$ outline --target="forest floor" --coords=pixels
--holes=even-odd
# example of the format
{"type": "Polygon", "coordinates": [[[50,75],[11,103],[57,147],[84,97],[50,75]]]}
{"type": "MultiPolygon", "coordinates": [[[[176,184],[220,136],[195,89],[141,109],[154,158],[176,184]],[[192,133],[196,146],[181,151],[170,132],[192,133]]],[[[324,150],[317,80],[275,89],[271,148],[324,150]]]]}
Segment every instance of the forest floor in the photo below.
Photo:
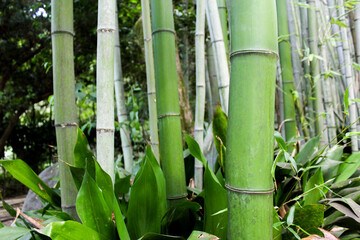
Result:
{"type": "MultiPolygon", "coordinates": [[[[12,223],[14,219],[14,218],[10,216],[4,208],[2,202],[0,202],[0,221],[6,226],[10,226],[12,223]]],[[[5,199],[6,202],[14,208],[22,208],[26,195],[20,195],[22,196],[12,197],[14,198],[5,199]]]]}

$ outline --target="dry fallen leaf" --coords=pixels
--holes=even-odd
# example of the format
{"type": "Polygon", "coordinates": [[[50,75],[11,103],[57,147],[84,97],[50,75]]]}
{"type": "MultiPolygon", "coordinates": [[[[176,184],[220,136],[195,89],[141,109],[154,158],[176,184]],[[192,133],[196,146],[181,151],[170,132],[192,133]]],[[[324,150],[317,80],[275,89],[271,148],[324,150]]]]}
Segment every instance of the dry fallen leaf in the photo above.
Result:
{"type": "Polygon", "coordinates": [[[339,240],[339,239],[329,232],[320,228],[318,229],[321,230],[323,232],[324,236],[325,237],[321,237],[317,235],[312,235],[308,237],[301,239],[304,240],[339,240]]]}

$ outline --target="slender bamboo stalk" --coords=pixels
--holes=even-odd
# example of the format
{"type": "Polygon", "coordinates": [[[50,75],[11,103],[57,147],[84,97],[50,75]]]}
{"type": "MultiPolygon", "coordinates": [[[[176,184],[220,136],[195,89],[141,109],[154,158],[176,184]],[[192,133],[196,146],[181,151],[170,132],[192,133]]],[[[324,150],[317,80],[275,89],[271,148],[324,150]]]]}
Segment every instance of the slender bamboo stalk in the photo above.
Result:
{"type": "MultiPolygon", "coordinates": [[[[203,147],[204,118],[205,108],[205,0],[197,0],[196,19],[196,31],[195,35],[196,57],[196,99],[195,118],[195,122],[194,135],[195,139],[198,143],[201,150],[203,147]]],[[[201,190],[203,186],[203,165],[197,158],[195,161],[195,186],[201,190]]]]}
{"type": "MultiPolygon", "coordinates": [[[[343,46],[345,65],[346,78],[346,82],[348,90],[349,106],[349,111],[348,109],[349,114],[350,124],[354,123],[358,116],[356,106],[354,101],[350,101],[355,98],[354,83],[352,68],[352,62],[350,52],[350,47],[348,37],[348,28],[342,27],[341,30],[341,35],[343,42],[343,46]]],[[[343,0],[339,0],[339,7],[338,9],[340,18],[339,20],[345,23],[346,17],[343,0]]],[[[352,145],[352,152],[358,152],[358,146],[357,135],[351,136],[352,145]]],[[[356,123],[350,126],[349,132],[356,132],[356,123]]]]}
{"type": "Polygon", "coordinates": [[[358,65],[360,62],[360,6],[358,3],[355,7],[354,14],[354,23],[355,31],[356,49],[356,58],[358,65]]]}
{"type": "Polygon", "coordinates": [[[210,81],[211,85],[211,93],[212,99],[211,103],[213,107],[213,114],[217,106],[220,102],[220,96],[218,88],[218,84],[217,77],[215,62],[213,53],[214,53],[213,49],[213,44],[209,43],[208,45],[207,43],[206,53],[207,59],[206,57],[207,63],[207,67],[210,81]]]}
{"type": "Polygon", "coordinates": [[[98,7],[97,52],[97,71],[96,75],[97,83],[97,122],[96,126],[97,132],[97,160],[106,173],[110,175],[113,181],[114,177],[114,62],[115,30],[115,0],[98,0],[98,7]]]}
{"type": "Polygon", "coordinates": [[[228,196],[228,239],[272,239],[273,200],[272,193],[274,188],[271,175],[271,167],[273,160],[274,100],[278,45],[277,41],[276,6],[275,1],[262,0],[254,1],[231,1],[231,42],[231,77],[230,102],[227,137],[226,168],[226,185],[228,196]]]}
{"type": "MultiPolygon", "coordinates": [[[[320,76],[320,72],[319,61],[317,56],[319,56],[318,41],[318,30],[316,20],[315,7],[316,9],[315,0],[307,0],[310,7],[308,10],[309,35],[309,43],[311,54],[315,55],[310,63],[311,77],[312,81],[313,97],[315,98],[314,103],[314,108],[316,116],[315,124],[316,130],[316,135],[321,134],[324,129],[324,120],[322,116],[324,112],[323,98],[322,89],[322,84],[320,76]]],[[[324,138],[321,138],[320,142],[325,146],[324,138]]]]}
{"type": "Polygon", "coordinates": [[[216,0],[207,0],[206,3],[206,13],[212,44],[213,42],[213,49],[215,58],[215,62],[218,82],[218,86],[221,106],[224,112],[226,113],[228,112],[229,90],[229,70],[225,47],[221,28],[221,24],[216,0]]]}
{"type": "Polygon", "coordinates": [[[75,98],[75,82],[74,71],[73,48],[73,39],[74,35],[73,22],[73,0],[52,0],[51,3],[52,18],[51,27],[52,34],[53,72],[54,99],[54,105],[55,121],[57,145],[61,191],[62,207],[63,211],[78,219],[75,207],[77,192],[69,168],[67,164],[74,165],[73,149],[75,145],[77,133],[76,126],[77,118],[75,98]]]}
{"type": "Polygon", "coordinates": [[[225,48],[225,50],[228,57],[229,49],[228,30],[227,23],[227,11],[226,0],[217,0],[218,9],[221,25],[221,26],[223,37],[225,48]]]}
{"type": "MultiPolygon", "coordinates": [[[[184,27],[183,42],[184,46],[183,65],[183,77],[185,85],[186,91],[187,89],[188,98],[190,98],[191,88],[190,89],[189,76],[190,69],[189,54],[189,49],[190,45],[189,42],[188,27],[186,26],[184,27]]],[[[188,9],[188,0],[183,0],[184,9],[187,11],[188,9]]]]}
{"type": "Polygon", "coordinates": [[[152,150],[156,158],[160,164],[159,142],[158,131],[157,118],[156,97],[155,78],[154,61],[152,39],[151,27],[150,8],[150,4],[149,0],[141,0],[142,11],[143,27],[144,36],[145,58],[146,64],[147,84],[148,100],[149,114],[150,136],[150,142],[152,150]]]}
{"type": "Polygon", "coordinates": [[[116,5],[115,24],[115,39],[114,68],[114,75],[115,95],[116,99],[117,115],[120,126],[120,130],[121,144],[123,153],[124,165],[125,170],[132,173],[133,163],[133,154],[130,133],[128,125],[127,126],[128,120],[128,115],[125,103],[126,102],[125,98],[124,85],[122,70],[120,46],[119,34],[118,21],[118,16],[117,7],[116,5]]]}
{"type": "MultiPolygon", "coordinates": [[[[297,133],[296,126],[295,107],[293,93],[296,89],[295,87],[293,73],[291,57],[291,47],[288,39],[285,39],[279,42],[279,52],[280,56],[281,72],[283,87],[284,113],[285,120],[287,120],[285,124],[285,137],[287,141],[295,138],[297,133]]],[[[278,31],[279,37],[283,37],[289,35],[287,16],[286,0],[276,0],[277,11],[278,21],[278,31]]]]}
{"type": "Polygon", "coordinates": [[[208,67],[206,61],[205,62],[205,77],[206,93],[207,103],[208,121],[210,122],[213,120],[214,112],[212,101],[212,88],[210,80],[209,72],[208,71],[208,67]]]}
{"type": "Polygon", "coordinates": [[[180,200],[186,198],[187,192],[185,182],[185,172],[183,159],[180,114],[176,64],[175,47],[175,35],[172,4],[172,0],[151,0],[152,18],[152,24],[154,51],[155,73],[156,83],[157,109],[159,128],[160,151],[161,157],[161,163],[164,173],[166,181],[166,187],[167,197],[171,206],[180,200]]]}

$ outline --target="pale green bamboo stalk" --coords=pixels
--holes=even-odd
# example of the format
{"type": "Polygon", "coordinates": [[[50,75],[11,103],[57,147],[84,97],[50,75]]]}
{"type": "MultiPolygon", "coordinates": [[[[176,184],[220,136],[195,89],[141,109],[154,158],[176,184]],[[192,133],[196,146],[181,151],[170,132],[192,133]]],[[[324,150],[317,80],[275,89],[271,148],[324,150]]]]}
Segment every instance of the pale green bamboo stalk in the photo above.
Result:
{"type": "Polygon", "coordinates": [[[355,30],[356,48],[356,58],[358,65],[360,62],[360,7],[359,3],[355,6],[354,15],[354,24],[355,30]]]}
{"type": "MultiPolygon", "coordinates": [[[[309,35],[309,40],[310,52],[315,56],[310,63],[311,76],[314,101],[314,108],[316,116],[315,122],[316,132],[317,135],[321,134],[324,129],[324,120],[322,116],[324,112],[323,97],[322,90],[321,75],[319,65],[319,61],[316,56],[319,56],[318,41],[318,30],[317,26],[315,10],[316,6],[315,4],[315,0],[307,0],[310,7],[308,10],[309,35]]],[[[321,137],[320,141],[323,146],[325,145],[324,139],[325,138],[321,137]]]]}
{"type": "MultiPolygon", "coordinates": [[[[189,41],[188,28],[186,25],[184,28],[183,42],[184,46],[183,62],[182,60],[183,70],[183,78],[185,85],[185,86],[187,93],[189,99],[191,95],[191,91],[189,79],[190,66],[189,61],[189,48],[190,46],[189,41]]],[[[183,0],[184,9],[187,11],[188,9],[188,0],[183,0]]]]}
{"type": "Polygon", "coordinates": [[[218,9],[221,25],[221,26],[223,37],[225,48],[225,50],[228,57],[229,49],[228,30],[227,23],[227,11],[226,0],[217,0],[218,9]]]}
{"type": "Polygon", "coordinates": [[[212,92],[211,88],[212,88],[210,80],[209,72],[208,71],[208,67],[206,61],[205,62],[205,76],[206,94],[207,104],[208,118],[208,122],[210,122],[213,120],[214,112],[212,101],[212,92]]]}
{"type": "MultiPolygon", "coordinates": [[[[195,117],[195,121],[194,136],[199,145],[200,149],[204,148],[203,147],[204,118],[205,108],[205,0],[197,0],[196,19],[195,47],[196,67],[196,100],[195,117]]],[[[195,186],[199,189],[203,189],[203,166],[201,162],[197,159],[195,159],[195,171],[194,175],[195,179],[195,186]]]]}
{"type": "Polygon", "coordinates": [[[61,183],[61,198],[62,210],[76,219],[78,219],[75,207],[76,202],[77,190],[73,181],[71,173],[67,164],[74,165],[74,159],[73,152],[77,135],[77,118],[75,98],[75,86],[73,48],[73,39],[74,35],[73,22],[73,0],[51,0],[51,10],[52,14],[51,23],[52,45],[53,73],[54,99],[54,108],[56,133],[60,183],[61,183]]]}
{"type": "Polygon", "coordinates": [[[207,0],[206,3],[206,13],[212,44],[213,42],[213,49],[217,75],[218,85],[221,107],[226,114],[228,112],[229,92],[229,70],[225,47],[221,28],[221,24],[216,0],[207,0]]]}
{"type": "Polygon", "coordinates": [[[175,35],[173,13],[172,0],[151,0],[151,10],[152,27],[154,50],[155,74],[156,82],[156,97],[158,119],[161,163],[166,182],[166,191],[170,206],[175,204],[179,201],[184,200],[187,196],[187,192],[185,180],[185,171],[183,158],[183,154],[181,130],[179,101],[177,75],[175,49],[175,35]]]}
{"type": "Polygon", "coordinates": [[[220,104],[220,96],[218,87],[218,83],[216,69],[214,57],[213,44],[209,43],[207,44],[206,53],[207,67],[210,81],[211,87],[211,94],[212,98],[211,105],[212,103],[213,112],[214,114],[215,108],[216,110],[218,104],[220,104]]]}
{"type": "MultiPolygon", "coordinates": [[[[293,73],[291,57],[291,47],[289,39],[283,39],[279,44],[279,52],[280,56],[281,72],[283,87],[284,114],[285,121],[285,137],[287,141],[289,141],[295,138],[297,132],[296,127],[295,106],[294,102],[293,93],[296,89],[295,87],[293,73]]],[[[286,0],[276,0],[277,13],[278,19],[278,31],[279,37],[283,37],[289,35],[288,25],[287,18],[287,11],[286,0]]]]}
{"type": "Polygon", "coordinates": [[[144,39],[145,57],[146,67],[147,83],[148,101],[149,115],[150,137],[150,144],[153,152],[155,156],[160,164],[159,142],[158,131],[157,118],[156,97],[155,78],[154,61],[152,39],[151,25],[150,8],[150,4],[149,0],[141,0],[142,11],[143,27],[144,39]]]}
{"type": "Polygon", "coordinates": [[[276,5],[274,0],[237,1],[233,0],[231,4],[231,64],[231,80],[229,114],[227,135],[226,158],[226,185],[228,197],[228,240],[239,239],[256,239],[267,240],[272,239],[273,199],[274,188],[271,173],[271,168],[273,161],[273,145],[275,82],[278,51],[277,32],[276,5]]]}
{"type": "MultiPolygon", "coordinates": [[[[341,31],[341,37],[343,41],[343,46],[345,65],[346,78],[346,82],[348,90],[349,106],[349,110],[348,108],[350,123],[351,125],[349,129],[350,132],[356,132],[356,124],[352,124],[355,122],[358,117],[356,106],[354,101],[351,100],[355,98],[355,93],[354,88],[355,82],[353,77],[352,66],[351,67],[352,62],[350,52],[350,46],[348,36],[348,32],[347,34],[348,29],[342,26],[341,31]]],[[[338,4],[340,5],[338,9],[340,18],[338,19],[347,25],[345,21],[346,21],[346,17],[343,0],[339,0],[338,4]]],[[[358,144],[357,135],[351,136],[352,152],[358,152],[358,144]]]]}
{"type": "Polygon", "coordinates": [[[97,83],[97,122],[96,126],[97,134],[97,160],[106,173],[111,176],[112,180],[114,180],[114,62],[115,30],[115,0],[98,0],[98,18],[97,41],[97,71],[96,75],[97,83]]]}
{"type": "Polygon", "coordinates": [[[118,121],[120,125],[120,134],[124,163],[124,167],[127,172],[132,173],[133,165],[133,153],[131,141],[130,132],[128,124],[128,115],[125,102],[126,102],[125,95],[124,86],[124,82],[122,69],[120,43],[119,35],[118,14],[117,7],[116,5],[115,24],[115,36],[114,71],[114,75],[115,95],[116,101],[117,115],[118,121]]]}

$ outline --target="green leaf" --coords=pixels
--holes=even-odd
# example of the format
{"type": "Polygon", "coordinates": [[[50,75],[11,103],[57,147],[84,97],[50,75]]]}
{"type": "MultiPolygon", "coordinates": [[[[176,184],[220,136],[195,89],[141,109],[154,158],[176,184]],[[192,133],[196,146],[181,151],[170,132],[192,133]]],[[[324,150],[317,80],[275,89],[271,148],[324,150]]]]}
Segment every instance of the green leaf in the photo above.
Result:
{"type": "Polygon", "coordinates": [[[85,135],[82,130],[78,127],[77,128],[77,136],[76,143],[74,149],[74,155],[75,167],[82,168],[84,168],[88,160],[92,160],[95,159],[94,155],[91,150],[89,146],[88,141],[85,135]]]}
{"type": "Polygon", "coordinates": [[[108,206],[104,199],[102,192],[97,185],[93,178],[89,174],[86,170],[84,177],[83,182],[79,191],[76,202],[76,209],[79,216],[84,225],[94,230],[103,234],[108,239],[113,239],[115,234],[114,225],[112,221],[112,210],[108,206]]]}
{"type": "Polygon", "coordinates": [[[290,162],[291,165],[297,174],[298,171],[297,164],[295,160],[288,152],[284,152],[284,156],[287,162],[290,162]]]}
{"type": "Polygon", "coordinates": [[[293,224],[295,212],[295,206],[292,206],[289,211],[287,215],[286,221],[289,226],[293,224]]]}
{"type": "Polygon", "coordinates": [[[282,157],[283,157],[284,153],[284,151],[280,151],[276,157],[272,165],[271,174],[273,178],[274,182],[276,180],[275,176],[275,172],[277,164],[282,157]]]}
{"type": "Polygon", "coordinates": [[[317,151],[317,148],[319,144],[320,136],[316,136],[308,141],[306,144],[295,157],[295,161],[299,164],[303,164],[303,165],[311,160],[312,155],[317,151]]]}
{"type": "Polygon", "coordinates": [[[324,221],[324,212],[327,208],[323,205],[319,204],[314,204],[312,205],[307,205],[303,207],[301,207],[297,206],[296,209],[294,221],[294,225],[300,226],[301,228],[302,229],[311,234],[316,234],[322,236],[324,235],[321,232],[318,228],[321,227],[324,221]]]}
{"type": "Polygon", "coordinates": [[[42,233],[48,236],[53,240],[78,240],[82,239],[101,240],[108,240],[110,239],[106,237],[97,232],[90,228],[84,225],[74,221],[67,221],[65,222],[55,222],[51,223],[41,230],[42,233]]]}
{"type": "Polygon", "coordinates": [[[277,212],[275,208],[274,207],[273,218],[273,239],[276,240],[281,240],[282,226],[280,225],[284,224],[281,222],[277,212]]]}
{"type": "Polygon", "coordinates": [[[227,123],[227,117],[225,113],[222,110],[220,106],[219,104],[214,115],[213,122],[213,133],[215,145],[218,153],[220,154],[221,148],[221,141],[225,147],[226,145],[227,123]]]}
{"type": "Polygon", "coordinates": [[[297,5],[301,7],[307,8],[311,8],[309,4],[297,2],[294,4],[297,5]]]}
{"type": "Polygon", "coordinates": [[[346,180],[347,179],[353,175],[359,167],[360,165],[360,152],[358,152],[353,154],[345,160],[343,164],[340,165],[338,172],[338,176],[335,180],[335,183],[346,180]]]}
{"type": "Polygon", "coordinates": [[[348,26],[339,20],[335,20],[332,16],[331,18],[331,24],[335,24],[339,26],[340,27],[348,27],[348,26]]]}
{"type": "Polygon", "coordinates": [[[124,221],[123,216],[120,209],[119,205],[117,201],[114,201],[114,212],[117,229],[118,234],[121,240],[130,240],[130,237],[124,221]]]}
{"type": "Polygon", "coordinates": [[[322,185],[321,187],[316,187],[323,184],[324,182],[322,174],[321,169],[319,169],[314,173],[313,177],[312,175],[304,188],[304,204],[306,205],[317,204],[319,200],[321,200],[326,192],[326,187],[325,189],[322,185]]]}
{"type": "Polygon", "coordinates": [[[127,215],[127,225],[131,239],[137,239],[149,232],[160,233],[161,229],[161,220],[166,211],[166,198],[165,179],[161,169],[152,152],[150,147],[148,145],[144,162],[136,176],[131,190],[127,215]]]}
{"type": "Polygon", "coordinates": [[[3,228],[4,226],[4,225],[1,221],[0,223],[0,228],[3,228]]]}
{"type": "Polygon", "coordinates": [[[285,141],[281,135],[278,131],[274,131],[274,133],[275,139],[280,149],[281,149],[287,152],[288,149],[286,144],[285,141]]]}
{"type": "Polygon", "coordinates": [[[140,240],[172,240],[176,239],[183,240],[185,239],[182,237],[166,235],[154,233],[148,233],[146,234],[139,239],[140,240]]]}
{"type": "Polygon", "coordinates": [[[85,172],[85,170],[84,168],[76,167],[69,165],[70,171],[74,181],[75,185],[77,188],[79,190],[81,186],[85,172]]]}
{"type": "Polygon", "coordinates": [[[30,189],[40,197],[46,201],[59,208],[61,204],[60,196],[54,191],[36,175],[34,171],[23,161],[19,159],[15,160],[1,160],[0,163],[5,169],[11,173],[13,177],[19,181],[30,189]]]}
{"type": "Polygon", "coordinates": [[[196,240],[200,239],[205,240],[218,240],[219,238],[213,235],[209,234],[205,232],[197,231],[193,231],[192,233],[187,240],[196,240]]]}
{"type": "Polygon", "coordinates": [[[342,162],[343,161],[340,161],[343,154],[343,151],[344,147],[340,147],[336,145],[330,149],[326,155],[325,159],[321,162],[321,170],[323,175],[324,181],[326,181],[337,176],[338,170],[339,167],[342,162]]]}
{"type": "Polygon", "coordinates": [[[205,168],[204,177],[204,219],[205,223],[204,230],[209,233],[213,234],[217,236],[221,239],[226,239],[227,231],[227,211],[223,212],[220,214],[215,214],[227,208],[227,197],[225,188],[221,184],[216,176],[210,168],[203,155],[197,142],[192,138],[188,135],[184,135],[191,154],[192,155],[203,163],[205,168]]]}
{"type": "Polygon", "coordinates": [[[347,115],[349,115],[348,111],[349,103],[349,95],[348,97],[349,93],[349,87],[347,87],[347,89],[345,91],[344,96],[344,100],[343,98],[344,102],[344,113],[347,115]]]}
{"type": "Polygon", "coordinates": [[[18,239],[31,231],[30,229],[19,227],[11,227],[5,226],[1,228],[0,229],[0,239],[9,240],[14,240],[18,239]]]}
{"type": "Polygon", "coordinates": [[[115,196],[117,196],[117,197],[123,194],[127,194],[128,193],[130,188],[130,184],[131,174],[127,175],[128,176],[122,177],[120,175],[119,171],[118,169],[115,173],[115,182],[114,186],[115,190],[115,196]]]}

